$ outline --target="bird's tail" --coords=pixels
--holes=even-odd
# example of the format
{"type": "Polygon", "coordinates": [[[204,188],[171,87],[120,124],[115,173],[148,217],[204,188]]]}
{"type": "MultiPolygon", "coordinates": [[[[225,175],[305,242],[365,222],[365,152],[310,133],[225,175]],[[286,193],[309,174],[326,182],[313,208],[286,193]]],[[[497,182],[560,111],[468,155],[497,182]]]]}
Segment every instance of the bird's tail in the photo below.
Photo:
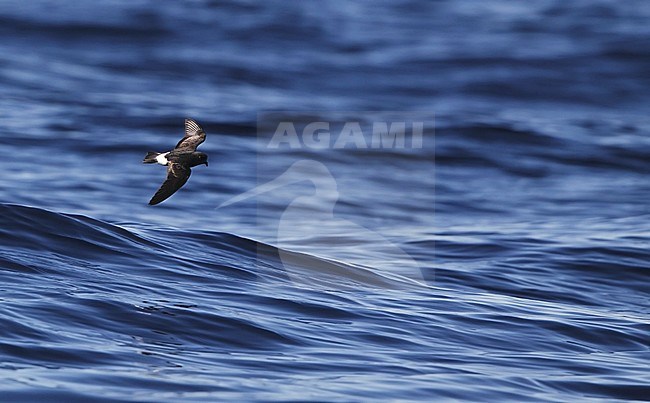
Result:
{"type": "Polygon", "coordinates": [[[156,157],[162,153],[160,153],[151,151],[147,153],[143,160],[143,163],[147,163],[149,164],[153,163],[157,163],[156,157]]]}

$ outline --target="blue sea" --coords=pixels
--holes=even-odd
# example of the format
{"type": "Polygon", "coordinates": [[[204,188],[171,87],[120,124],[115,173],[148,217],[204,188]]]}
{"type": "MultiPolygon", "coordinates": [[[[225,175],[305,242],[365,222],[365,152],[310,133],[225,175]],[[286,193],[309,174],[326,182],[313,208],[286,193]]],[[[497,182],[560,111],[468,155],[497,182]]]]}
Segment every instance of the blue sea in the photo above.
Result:
{"type": "Polygon", "coordinates": [[[84,2],[4,0],[0,7],[0,402],[439,401],[649,401],[650,395],[650,5],[644,0],[435,1],[421,0],[280,1],[152,0],[84,2]],[[165,178],[165,167],[141,164],[147,151],[169,151],[182,136],[185,117],[196,118],[208,135],[199,150],[209,154],[209,166],[196,166],[187,185],[158,206],[146,204],[165,178]]]}

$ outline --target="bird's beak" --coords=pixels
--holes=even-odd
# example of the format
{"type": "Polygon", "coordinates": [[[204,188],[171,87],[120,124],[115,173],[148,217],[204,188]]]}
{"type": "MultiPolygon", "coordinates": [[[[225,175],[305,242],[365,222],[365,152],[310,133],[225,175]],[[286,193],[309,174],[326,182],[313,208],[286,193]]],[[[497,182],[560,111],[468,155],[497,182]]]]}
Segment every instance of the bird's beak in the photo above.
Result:
{"type": "Polygon", "coordinates": [[[208,162],[206,160],[205,164],[207,168],[208,165],[208,162]]]}

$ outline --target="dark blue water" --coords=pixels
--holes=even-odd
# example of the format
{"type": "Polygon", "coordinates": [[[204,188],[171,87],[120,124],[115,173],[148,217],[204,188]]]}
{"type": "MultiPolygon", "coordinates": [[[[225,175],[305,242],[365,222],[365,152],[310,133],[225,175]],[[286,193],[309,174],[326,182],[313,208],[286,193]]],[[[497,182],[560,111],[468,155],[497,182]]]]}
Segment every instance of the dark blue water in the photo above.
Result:
{"type": "Polygon", "coordinates": [[[436,1],[143,1],[63,2],[41,0],[0,2],[0,401],[319,401],[436,400],[509,401],[643,400],[649,398],[650,214],[650,47],[650,8],[645,1],[436,1]],[[185,116],[197,118],[209,135],[200,149],[210,155],[210,167],[196,167],[186,187],[157,207],[146,206],[165,176],[163,167],[140,164],[147,150],[165,151],[179,141],[185,116]],[[374,122],[425,122],[421,147],[335,147],[334,142],[344,122],[357,122],[366,134],[374,122]],[[332,141],[324,147],[269,147],[278,121],[294,121],[299,129],[312,121],[331,122],[332,141]]]}

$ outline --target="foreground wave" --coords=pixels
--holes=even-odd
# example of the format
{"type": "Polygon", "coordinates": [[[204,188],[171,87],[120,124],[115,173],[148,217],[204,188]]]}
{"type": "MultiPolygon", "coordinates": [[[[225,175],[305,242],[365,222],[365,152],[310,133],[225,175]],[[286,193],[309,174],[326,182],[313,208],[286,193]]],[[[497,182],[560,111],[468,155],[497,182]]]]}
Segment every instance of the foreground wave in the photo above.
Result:
{"type": "MultiPolygon", "coordinates": [[[[614,398],[643,398],[648,388],[644,386],[647,324],[634,312],[621,312],[618,316],[605,315],[596,304],[548,294],[536,295],[535,291],[499,292],[505,283],[491,274],[445,269],[441,272],[453,288],[394,288],[395,281],[367,270],[353,280],[339,273],[362,269],[301,254],[298,260],[305,268],[328,266],[333,274],[314,287],[294,283],[285,275],[277,248],[230,234],[154,228],[131,224],[116,225],[83,216],[58,213],[30,207],[2,204],[0,208],[0,274],[3,286],[0,309],[0,348],[3,397],[13,399],[81,401],[102,396],[106,399],[171,401],[252,397],[264,399],[311,396],[318,399],[381,398],[385,394],[423,400],[432,396],[451,398],[503,398],[506,394],[513,399],[552,398],[568,394],[614,398]],[[469,393],[464,386],[470,382],[476,386],[469,393]]],[[[441,234],[441,256],[468,249],[467,234],[441,234]]],[[[638,270],[628,272],[631,277],[648,275],[638,270]]],[[[502,276],[515,280],[504,266],[502,276]]],[[[493,253],[497,249],[486,247],[483,254],[493,253]]]]}
{"type": "Polygon", "coordinates": [[[36,208],[17,205],[1,204],[0,208],[5,246],[14,250],[27,249],[26,259],[20,259],[21,253],[8,253],[4,259],[6,264],[15,270],[33,273],[59,273],[66,270],[71,264],[99,270],[129,266],[135,271],[154,276],[153,280],[182,278],[198,270],[208,271],[222,281],[227,282],[231,277],[260,280],[279,279],[287,280],[286,270],[302,270],[314,280],[314,286],[336,288],[351,286],[368,285],[392,288],[415,284],[408,279],[362,267],[277,248],[273,246],[228,233],[201,231],[190,232],[176,229],[156,229],[124,225],[120,226],[81,215],[58,213],[36,208]],[[41,259],[51,263],[35,265],[32,254],[40,250],[41,259]]]}

